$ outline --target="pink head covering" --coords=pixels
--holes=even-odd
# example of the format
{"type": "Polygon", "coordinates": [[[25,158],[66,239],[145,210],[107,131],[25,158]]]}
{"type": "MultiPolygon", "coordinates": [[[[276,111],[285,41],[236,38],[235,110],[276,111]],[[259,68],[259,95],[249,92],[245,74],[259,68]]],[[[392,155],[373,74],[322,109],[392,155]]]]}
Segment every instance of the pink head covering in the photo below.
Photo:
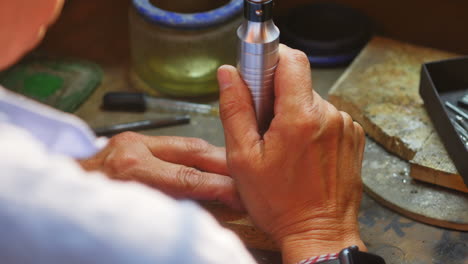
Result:
{"type": "Polygon", "coordinates": [[[0,71],[12,65],[24,55],[35,47],[42,39],[48,26],[56,19],[63,5],[63,0],[0,0],[0,71]]]}

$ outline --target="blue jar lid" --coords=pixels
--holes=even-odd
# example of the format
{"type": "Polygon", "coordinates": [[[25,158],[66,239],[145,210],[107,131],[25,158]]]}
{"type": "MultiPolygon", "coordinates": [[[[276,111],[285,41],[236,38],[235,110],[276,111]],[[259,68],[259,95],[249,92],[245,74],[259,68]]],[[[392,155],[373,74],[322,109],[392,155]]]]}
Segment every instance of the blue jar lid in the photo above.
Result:
{"type": "Polygon", "coordinates": [[[132,0],[134,6],[138,13],[151,22],[170,27],[186,29],[198,29],[218,25],[232,18],[241,12],[243,7],[243,0],[232,0],[224,6],[205,12],[188,14],[173,12],[161,9],[155,6],[148,0],[132,0]]]}

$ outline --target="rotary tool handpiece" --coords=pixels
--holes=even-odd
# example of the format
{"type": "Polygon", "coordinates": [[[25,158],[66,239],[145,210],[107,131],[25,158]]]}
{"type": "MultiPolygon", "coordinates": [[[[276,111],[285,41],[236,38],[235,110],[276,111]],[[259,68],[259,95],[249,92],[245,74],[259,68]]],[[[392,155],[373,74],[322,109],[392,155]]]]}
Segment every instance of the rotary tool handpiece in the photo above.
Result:
{"type": "Polygon", "coordinates": [[[279,49],[279,38],[280,34],[279,30],[275,25],[272,19],[273,0],[262,1],[248,0],[244,0],[244,13],[245,19],[243,23],[239,28],[237,32],[239,39],[238,68],[243,79],[251,92],[254,104],[259,131],[262,135],[267,130],[273,117],[274,95],[274,77],[279,58],[278,47],[279,49]]]}

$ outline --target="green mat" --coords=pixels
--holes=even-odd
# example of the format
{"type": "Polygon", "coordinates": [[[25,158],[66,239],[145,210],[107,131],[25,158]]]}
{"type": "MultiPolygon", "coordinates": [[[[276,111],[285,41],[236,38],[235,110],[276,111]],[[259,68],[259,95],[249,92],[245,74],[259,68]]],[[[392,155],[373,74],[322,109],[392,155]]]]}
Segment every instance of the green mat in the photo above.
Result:
{"type": "Polygon", "coordinates": [[[0,73],[0,84],[6,88],[66,112],[74,112],[82,104],[101,82],[103,77],[103,70],[96,64],[82,60],[62,59],[39,58],[27,58],[16,65],[0,73]]]}

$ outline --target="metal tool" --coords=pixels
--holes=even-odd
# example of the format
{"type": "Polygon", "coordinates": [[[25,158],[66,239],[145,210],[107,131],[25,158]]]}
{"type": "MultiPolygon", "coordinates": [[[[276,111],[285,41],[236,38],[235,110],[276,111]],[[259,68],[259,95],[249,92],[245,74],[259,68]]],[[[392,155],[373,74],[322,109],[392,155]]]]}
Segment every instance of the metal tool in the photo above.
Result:
{"type": "Polygon", "coordinates": [[[143,93],[121,92],[108,92],[103,98],[103,109],[108,110],[135,111],[145,111],[149,109],[155,109],[170,112],[174,112],[191,113],[210,116],[219,116],[219,110],[217,107],[205,104],[199,104],[163,98],[152,97],[143,93]]]}
{"type": "Polygon", "coordinates": [[[463,106],[463,107],[468,109],[468,93],[466,94],[458,101],[459,105],[463,106]]]}
{"type": "Polygon", "coordinates": [[[455,129],[458,133],[466,148],[468,145],[468,132],[460,125],[453,119],[451,119],[451,121],[455,129]]]}
{"type": "Polygon", "coordinates": [[[465,119],[468,120],[468,114],[464,111],[457,107],[451,103],[447,101],[446,103],[445,101],[445,105],[455,113],[459,115],[465,119]]]}
{"type": "Polygon", "coordinates": [[[98,128],[94,129],[95,134],[98,136],[107,136],[127,131],[137,131],[147,129],[152,129],[165,127],[178,125],[190,123],[190,116],[185,115],[183,116],[176,116],[172,117],[155,119],[151,120],[146,120],[140,121],[121,124],[98,128]]]}
{"type": "Polygon", "coordinates": [[[279,52],[278,54],[280,32],[272,20],[273,0],[244,0],[244,13],[245,19],[243,23],[239,28],[237,32],[239,40],[238,67],[241,75],[251,92],[256,114],[259,131],[262,135],[267,130],[273,117],[274,95],[274,76],[279,58],[279,52]]]}
{"type": "Polygon", "coordinates": [[[468,131],[468,121],[462,118],[461,116],[457,115],[455,117],[456,122],[461,126],[467,131],[468,131]]]}
{"type": "Polygon", "coordinates": [[[468,139],[468,131],[463,128],[455,119],[452,118],[450,119],[454,127],[458,132],[459,133],[463,136],[468,139]]]}

